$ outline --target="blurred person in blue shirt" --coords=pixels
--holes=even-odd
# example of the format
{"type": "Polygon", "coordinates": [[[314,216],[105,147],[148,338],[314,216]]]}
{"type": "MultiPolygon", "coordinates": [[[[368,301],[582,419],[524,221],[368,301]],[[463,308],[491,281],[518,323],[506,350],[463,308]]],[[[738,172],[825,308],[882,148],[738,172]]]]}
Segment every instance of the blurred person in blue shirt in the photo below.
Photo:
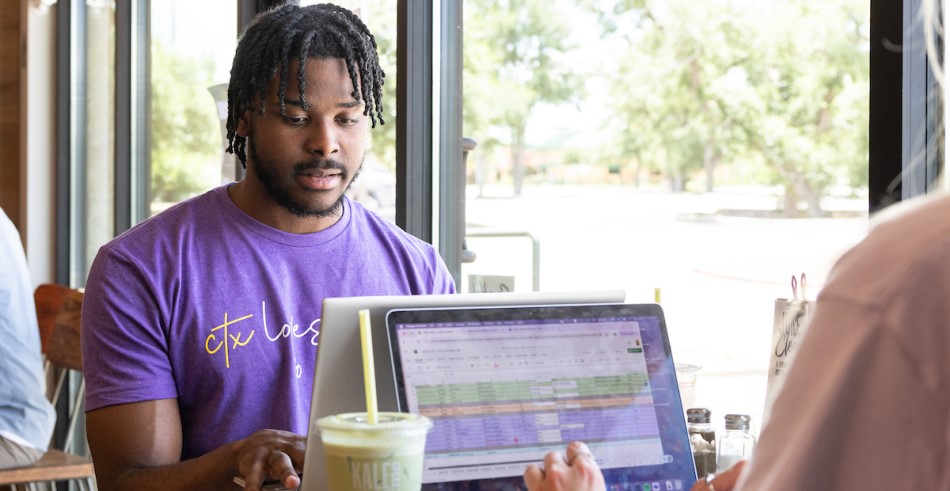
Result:
{"type": "Polygon", "coordinates": [[[46,385],[40,348],[40,341],[33,292],[24,252],[17,229],[0,208],[0,469],[29,465],[39,459],[47,449],[55,421],[55,412],[46,397],[45,390],[46,385]]]}

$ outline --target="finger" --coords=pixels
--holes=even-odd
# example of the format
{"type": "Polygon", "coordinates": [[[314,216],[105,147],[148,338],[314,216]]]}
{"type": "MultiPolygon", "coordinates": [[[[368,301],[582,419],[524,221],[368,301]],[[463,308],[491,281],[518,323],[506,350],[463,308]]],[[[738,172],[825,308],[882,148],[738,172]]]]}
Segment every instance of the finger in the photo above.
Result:
{"type": "Polygon", "coordinates": [[[256,460],[252,462],[248,471],[244,473],[245,486],[245,491],[260,491],[260,487],[264,480],[264,466],[262,462],[256,460]]]}
{"type": "Polygon", "coordinates": [[[690,488],[689,491],[708,491],[708,487],[704,479],[700,479],[700,480],[695,482],[690,488]]]}
{"type": "Polygon", "coordinates": [[[742,460],[737,463],[728,469],[716,475],[712,482],[713,485],[716,491],[731,491],[735,486],[740,476],[746,461],[742,460]]]}
{"type": "Polygon", "coordinates": [[[563,453],[557,452],[549,452],[544,459],[544,468],[549,471],[554,468],[558,466],[567,466],[567,462],[563,453]]]}
{"type": "Polygon", "coordinates": [[[587,445],[579,441],[575,441],[568,444],[566,451],[566,457],[568,462],[572,462],[578,455],[585,452],[590,453],[587,445]]]}
{"type": "Polygon", "coordinates": [[[531,464],[526,469],[524,475],[525,484],[529,491],[535,491],[541,489],[542,484],[544,477],[544,472],[537,464],[531,464]]]}
{"type": "Polygon", "coordinates": [[[279,480],[286,487],[292,489],[297,487],[294,485],[299,479],[290,456],[282,452],[273,452],[268,458],[268,477],[279,480]]]}
{"type": "Polygon", "coordinates": [[[305,456],[306,444],[306,436],[304,436],[293,434],[290,439],[290,443],[283,448],[283,451],[289,455],[294,464],[298,466],[297,468],[302,468],[305,456]]]}
{"type": "Polygon", "coordinates": [[[582,442],[573,442],[568,445],[566,455],[566,461],[569,466],[573,466],[580,459],[585,461],[587,465],[594,464],[595,460],[588,446],[582,442]]]}
{"type": "Polygon", "coordinates": [[[285,475],[281,480],[283,486],[288,489],[297,489],[300,487],[301,483],[298,473],[293,471],[285,475]]]}
{"type": "MultiPolygon", "coordinates": [[[[715,475],[711,482],[716,491],[729,491],[733,490],[740,476],[746,461],[743,460],[724,471],[715,475]]],[[[708,491],[709,487],[703,479],[695,483],[690,489],[690,491],[708,491]]]]}

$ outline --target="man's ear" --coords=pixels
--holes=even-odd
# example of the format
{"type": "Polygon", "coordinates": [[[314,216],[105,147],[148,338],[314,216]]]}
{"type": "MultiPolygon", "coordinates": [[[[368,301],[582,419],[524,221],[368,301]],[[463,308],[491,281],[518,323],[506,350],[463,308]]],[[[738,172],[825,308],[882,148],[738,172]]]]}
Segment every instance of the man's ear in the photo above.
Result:
{"type": "Polygon", "coordinates": [[[246,110],[241,113],[238,119],[238,124],[235,133],[239,136],[246,139],[249,133],[250,126],[251,111],[246,110]]]}

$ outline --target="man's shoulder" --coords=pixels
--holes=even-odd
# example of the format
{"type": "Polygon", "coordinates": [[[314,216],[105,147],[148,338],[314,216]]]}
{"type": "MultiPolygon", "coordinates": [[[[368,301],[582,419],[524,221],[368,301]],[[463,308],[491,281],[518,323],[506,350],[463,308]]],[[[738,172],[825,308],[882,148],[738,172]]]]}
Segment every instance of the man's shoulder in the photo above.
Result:
{"type": "Polygon", "coordinates": [[[348,202],[352,215],[351,223],[359,227],[368,229],[378,236],[395,239],[402,243],[415,247],[432,248],[430,244],[415,236],[407,232],[391,221],[386,219],[354,200],[348,198],[348,202]]]}
{"type": "Polygon", "coordinates": [[[168,241],[176,241],[183,233],[206,230],[209,217],[219,214],[215,189],[184,200],[174,204],[135,225],[109,242],[106,247],[118,249],[133,248],[143,245],[153,245],[157,242],[168,241]]]}

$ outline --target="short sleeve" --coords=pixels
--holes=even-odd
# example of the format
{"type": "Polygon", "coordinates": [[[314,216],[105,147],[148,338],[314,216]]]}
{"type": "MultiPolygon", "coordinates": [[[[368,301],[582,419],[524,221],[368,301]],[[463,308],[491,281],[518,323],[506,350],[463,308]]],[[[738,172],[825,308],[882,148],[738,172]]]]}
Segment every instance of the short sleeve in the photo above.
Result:
{"type": "Polygon", "coordinates": [[[82,318],[82,336],[83,370],[87,385],[86,410],[90,411],[112,405],[178,397],[169,357],[168,340],[160,302],[164,295],[158,293],[138,264],[107,245],[100,250],[91,268],[84,294],[82,318]]]}

